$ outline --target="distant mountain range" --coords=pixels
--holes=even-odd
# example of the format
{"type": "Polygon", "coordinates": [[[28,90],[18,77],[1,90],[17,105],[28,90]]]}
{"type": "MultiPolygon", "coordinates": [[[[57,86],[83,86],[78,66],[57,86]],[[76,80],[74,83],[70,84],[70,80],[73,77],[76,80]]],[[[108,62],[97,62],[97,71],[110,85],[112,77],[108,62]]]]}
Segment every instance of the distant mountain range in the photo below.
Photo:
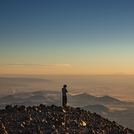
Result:
{"type": "Polygon", "coordinates": [[[132,104],[132,107],[134,103],[123,101],[117,99],[109,96],[105,96],[99,97],[93,96],[86,93],[81,93],[83,94],[73,95],[75,96],[69,95],[68,98],[69,104],[73,105],[74,106],[82,106],[91,105],[95,105],[97,104],[109,106],[114,105],[114,106],[117,105],[121,105],[125,106],[123,105],[131,106],[132,104]]]}
{"type": "MultiPolygon", "coordinates": [[[[27,101],[28,102],[32,102],[30,103],[31,104],[27,103],[27,105],[35,105],[41,103],[49,105],[49,104],[53,104],[60,105],[61,103],[61,93],[56,91],[37,91],[33,92],[27,92],[17,93],[10,95],[5,96],[0,98],[0,102],[1,106],[3,106],[7,104],[18,104],[22,105],[24,103],[25,105],[27,101]]],[[[83,94],[73,95],[68,94],[68,104],[71,106],[79,107],[83,107],[89,105],[96,105],[113,106],[117,106],[119,105],[124,107],[133,106],[134,104],[134,103],[130,102],[121,101],[115,98],[109,96],[105,96],[99,97],[93,96],[86,93],[81,93],[83,94]]]]}
{"type": "MultiPolygon", "coordinates": [[[[134,129],[134,103],[130,102],[122,101],[115,98],[109,96],[105,96],[99,97],[93,96],[86,93],[81,93],[83,94],[73,95],[68,95],[68,105],[75,107],[81,107],[86,110],[88,110],[92,112],[95,112],[101,115],[106,118],[108,118],[112,120],[114,120],[127,127],[134,129]]],[[[4,108],[7,104],[18,105],[25,105],[27,106],[32,105],[30,106],[42,104],[49,105],[55,104],[56,105],[61,105],[61,93],[56,91],[38,91],[34,92],[30,92],[16,93],[11,95],[5,96],[0,98],[0,108],[4,108]]]]}

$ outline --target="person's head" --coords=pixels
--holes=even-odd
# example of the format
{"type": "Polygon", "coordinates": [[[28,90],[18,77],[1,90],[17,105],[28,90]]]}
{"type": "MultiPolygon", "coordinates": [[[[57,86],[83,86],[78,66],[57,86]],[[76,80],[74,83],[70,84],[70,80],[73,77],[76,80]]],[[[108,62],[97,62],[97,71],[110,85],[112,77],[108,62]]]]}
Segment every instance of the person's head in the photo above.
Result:
{"type": "Polygon", "coordinates": [[[68,86],[65,84],[62,86],[65,88],[68,86]]]}

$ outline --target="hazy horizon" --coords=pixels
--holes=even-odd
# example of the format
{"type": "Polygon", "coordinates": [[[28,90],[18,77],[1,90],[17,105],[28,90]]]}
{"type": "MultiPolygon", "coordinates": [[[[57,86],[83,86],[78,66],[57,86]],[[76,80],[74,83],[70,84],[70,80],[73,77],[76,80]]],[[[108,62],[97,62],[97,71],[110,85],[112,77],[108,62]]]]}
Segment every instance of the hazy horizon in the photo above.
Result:
{"type": "Polygon", "coordinates": [[[124,76],[126,75],[85,75],[87,76],[79,75],[31,75],[12,75],[6,76],[8,75],[4,76],[0,76],[0,94],[13,94],[17,92],[29,92],[45,90],[56,91],[61,91],[63,84],[67,84],[68,86],[69,93],[72,94],[86,93],[97,96],[102,96],[106,95],[114,97],[122,100],[133,101],[134,101],[134,85],[133,80],[134,82],[134,76],[130,75],[124,76]]]}

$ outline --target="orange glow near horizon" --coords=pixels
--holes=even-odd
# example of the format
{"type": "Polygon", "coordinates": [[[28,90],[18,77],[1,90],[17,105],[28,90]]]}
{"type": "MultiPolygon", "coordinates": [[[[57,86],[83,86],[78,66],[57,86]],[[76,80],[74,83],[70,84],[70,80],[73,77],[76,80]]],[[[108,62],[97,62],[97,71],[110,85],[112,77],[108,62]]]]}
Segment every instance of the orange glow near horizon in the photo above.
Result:
{"type": "Polygon", "coordinates": [[[133,70],[134,69],[130,67],[129,69],[124,66],[120,67],[112,66],[89,66],[91,65],[86,66],[78,65],[60,64],[56,64],[54,65],[10,65],[0,66],[0,74],[42,74],[59,75],[57,74],[66,75],[107,75],[111,74],[127,75],[132,75],[134,74],[133,70]]]}

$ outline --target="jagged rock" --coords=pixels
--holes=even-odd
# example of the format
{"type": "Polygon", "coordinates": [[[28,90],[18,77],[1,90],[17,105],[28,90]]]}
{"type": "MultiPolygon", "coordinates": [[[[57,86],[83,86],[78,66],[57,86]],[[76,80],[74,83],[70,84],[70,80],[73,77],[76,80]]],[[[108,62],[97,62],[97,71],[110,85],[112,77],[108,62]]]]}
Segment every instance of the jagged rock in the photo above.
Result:
{"type": "Polygon", "coordinates": [[[105,119],[95,113],[91,113],[82,109],[78,108],[68,107],[62,108],[64,107],[58,107],[53,105],[51,106],[46,106],[42,104],[40,104],[42,105],[30,107],[32,106],[27,107],[23,106],[14,106],[8,105],[4,110],[0,110],[0,134],[52,134],[134,134],[134,131],[124,127],[120,125],[115,122],[112,122],[107,119],[105,119]]]}

